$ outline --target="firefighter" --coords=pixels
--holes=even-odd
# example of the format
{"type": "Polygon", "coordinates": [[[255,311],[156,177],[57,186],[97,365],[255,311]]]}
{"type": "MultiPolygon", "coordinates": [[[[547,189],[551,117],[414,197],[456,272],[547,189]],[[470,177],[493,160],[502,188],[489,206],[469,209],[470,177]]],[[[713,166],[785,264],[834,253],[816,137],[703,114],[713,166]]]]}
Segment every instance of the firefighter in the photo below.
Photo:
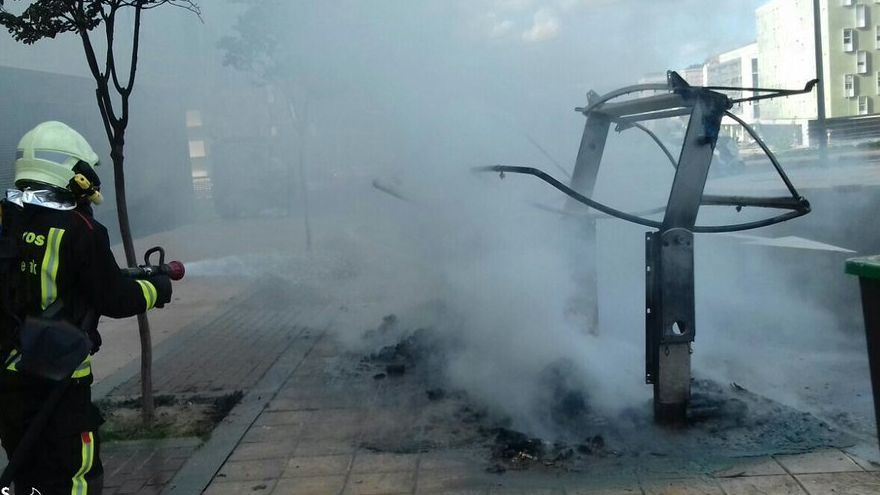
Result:
{"type": "MultiPolygon", "coordinates": [[[[170,302],[172,290],[168,276],[158,275],[143,281],[123,277],[111,251],[107,229],[94,218],[91,205],[101,203],[100,181],[94,169],[98,164],[98,156],[80,134],[62,122],[43,122],[24,135],[18,145],[15,166],[15,188],[8,190],[2,205],[3,235],[15,238],[16,257],[9,277],[2,281],[11,297],[4,304],[17,321],[32,316],[63,319],[88,333],[94,354],[100,345],[100,336],[97,332],[97,315],[119,318],[130,317],[170,302]]],[[[98,429],[103,420],[91,400],[90,386],[93,381],[90,355],[80,365],[72,375],[62,398],[24,464],[13,477],[17,493],[66,494],[101,494],[103,476],[98,429]]],[[[10,459],[53,384],[47,380],[18,370],[17,364],[20,360],[18,327],[3,324],[0,357],[0,439],[10,459]]]]}

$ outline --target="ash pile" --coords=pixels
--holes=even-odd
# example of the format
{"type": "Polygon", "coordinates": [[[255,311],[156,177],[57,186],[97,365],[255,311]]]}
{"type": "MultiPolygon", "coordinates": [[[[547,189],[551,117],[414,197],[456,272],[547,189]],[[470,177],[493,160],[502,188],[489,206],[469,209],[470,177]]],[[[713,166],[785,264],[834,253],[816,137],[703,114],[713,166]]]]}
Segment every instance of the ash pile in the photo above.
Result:
{"type": "MultiPolygon", "coordinates": [[[[438,339],[435,333],[428,329],[420,328],[411,332],[407,332],[396,342],[384,346],[362,358],[362,369],[374,370],[373,379],[382,380],[388,377],[400,377],[409,371],[423,372],[441,368],[444,355],[445,343],[438,339]]],[[[397,316],[392,314],[384,317],[382,323],[374,330],[367,332],[364,339],[386,338],[389,334],[399,332],[397,316]]]]}
{"type": "Polygon", "coordinates": [[[445,365],[460,347],[430,328],[403,329],[397,317],[391,314],[365,338],[386,341],[364,354],[357,366],[356,377],[375,386],[375,399],[383,411],[396,410],[399,416],[380,423],[363,440],[361,447],[378,452],[409,453],[448,449],[471,449],[485,463],[487,471],[495,473],[528,470],[586,471],[598,463],[636,463],[653,459],[697,459],[704,464],[717,460],[721,463],[739,457],[805,452],[825,447],[846,447],[856,443],[853,438],[812,415],[789,407],[734,384],[721,384],[710,380],[694,379],[692,383],[693,398],[686,425],[672,429],[655,426],[651,401],[646,401],[611,415],[594,406],[574,363],[559,361],[546,366],[538,379],[546,393],[531,412],[541,416],[543,427],[531,430],[493,408],[481,398],[470,395],[447,377],[445,365]]]}

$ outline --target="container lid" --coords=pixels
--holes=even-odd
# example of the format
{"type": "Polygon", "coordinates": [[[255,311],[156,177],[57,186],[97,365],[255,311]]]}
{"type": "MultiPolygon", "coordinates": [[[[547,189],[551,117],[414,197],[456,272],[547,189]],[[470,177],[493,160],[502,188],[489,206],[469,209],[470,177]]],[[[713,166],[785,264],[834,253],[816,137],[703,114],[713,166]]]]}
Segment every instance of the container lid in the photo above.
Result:
{"type": "Polygon", "coordinates": [[[855,275],[864,278],[876,279],[880,280],[880,255],[873,256],[847,259],[845,270],[847,274],[855,275]]]}

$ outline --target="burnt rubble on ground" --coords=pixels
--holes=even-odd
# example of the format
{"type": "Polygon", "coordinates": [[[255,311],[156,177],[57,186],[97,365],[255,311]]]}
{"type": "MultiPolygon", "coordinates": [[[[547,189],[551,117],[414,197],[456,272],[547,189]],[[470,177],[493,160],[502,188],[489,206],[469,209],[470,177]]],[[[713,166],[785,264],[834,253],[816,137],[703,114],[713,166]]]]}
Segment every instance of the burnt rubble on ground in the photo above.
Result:
{"type": "Polygon", "coordinates": [[[687,457],[702,463],[724,462],[730,458],[805,452],[825,447],[845,447],[855,443],[851,437],[810,414],[799,411],[736,386],[725,386],[709,380],[693,380],[693,397],[686,425],[676,428],[663,428],[654,423],[650,403],[624,411],[614,420],[590,413],[587,406],[575,415],[584,423],[574,423],[554,409],[574,400],[564,393],[559,400],[548,405],[549,416],[555,420],[562,440],[547,441],[504,427],[485,427],[481,429],[488,442],[490,453],[488,471],[493,472],[528,469],[536,467],[578,471],[603,458],[613,458],[623,462],[643,462],[639,459],[687,457]]]}
{"type": "MultiPolygon", "coordinates": [[[[651,401],[612,413],[594,405],[580,368],[571,362],[559,361],[546,366],[538,377],[543,393],[527,416],[538,421],[531,426],[542,433],[540,438],[481,403],[444,380],[445,357],[453,347],[442,341],[429,328],[400,333],[400,339],[363,356],[357,368],[362,379],[382,377],[394,382],[375,385],[378,396],[387,395],[386,400],[410,409],[405,414],[424,419],[417,428],[395,424],[366,443],[365,447],[388,452],[419,452],[447,448],[477,448],[485,452],[489,472],[501,473],[509,470],[540,469],[579,471],[602,459],[637,463],[641,459],[682,457],[708,462],[736,457],[803,452],[823,447],[841,447],[853,444],[851,437],[815,417],[754,393],[736,384],[724,385],[709,380],[697,379],[692,380],[692,398],[686,425],[678,428],[664,428],[654,424],[651,401]]],[[[392,314],[383,321],[386,330],[399,324],[392,314]]]]}
{"type": "Polygon", "coordinates": [[[772,449],[773,453],[795,453],[822,447],[837,447],[850,445],[854,442],[851,437],[809,413],[800,411],[749,391],[735,384],[725,386],[711,380],[697,379],[692,382],[693,396],[688,417],[689,429],[697,433],[693,438],[693,443],[706,449],[721,449],[741,455],[758,455],[772,449]]]}
{"type": "Polygon", "coordinates": [[[539,438],[530,437],[524,433],[502,427],[487,429],[484,434],[495,436],[490,448],[490,462],[486,470],[490,472],[501,473],[508,470],[522,470],[537,466],[544,468],[555,468],[569,471],[578,470],[578,466],[589,463],[588,457],[596,458],[603,457],[618,457],[619,453],[606,449],[603,436],[597,435],[585,438],[581,443],[571,444],[564,442],[547,442],[539,438]]]}
{"type": "Polygon", "coordinates": [[[547,392],[542,398],[541,411],[535,411],[535,415],[544,419],[544,428],[553,432],[554,440],[550,441],[528,435],[504,426],[483,428],[484,435],[490,439],[490,465],[486,470],[498,473],[508,470],[519,470],[537,467],[570,470],[577,470],[579,466],[590,462],[589,458],[618,457],[619,453],[606,447],[605,440],[601,432],[606,421],[589,406],[589,399],[584,386],[577,375],[577,367],[569,361],[561,360],[548,365],[539,376],[540,387],[547,392]]]}
{"type": "Polygon", "coordinates": [[[598,444],[603,444],[603,440],[597,436],[595,440],[589,439],[583,445],[573,446],[562,442],[550,443],[538,438],[531,437],[521,432],[501,427],[489,429],[485,434],[494,435],[494,440],[491,445],[490,464],[487,470],[491,472],[502,472],[507,469],[518,470],[526,469],[535,465],[568,468],[570,462],[584,455],[590,455],[594,453],[592,446],[594,441],[598,444]]]}
{"type": "MultiPolygon", "coordinates": [[[[362,368],[374,371],[373,378],[378,380],[388,377],[399,377],[419,366],[423,369],[442,366],[444,343],[439,340],[431,329],[420,328],[410,332],[403,332],[403,336],[395,343],[383,346],[361,358],[362,368]]],[[[382,322],[376,329],[368,331],[364,336],[364,340],[382,340],[389,335],[401,333],[397,316],[393,314],[384,317],[382,322]]]]}

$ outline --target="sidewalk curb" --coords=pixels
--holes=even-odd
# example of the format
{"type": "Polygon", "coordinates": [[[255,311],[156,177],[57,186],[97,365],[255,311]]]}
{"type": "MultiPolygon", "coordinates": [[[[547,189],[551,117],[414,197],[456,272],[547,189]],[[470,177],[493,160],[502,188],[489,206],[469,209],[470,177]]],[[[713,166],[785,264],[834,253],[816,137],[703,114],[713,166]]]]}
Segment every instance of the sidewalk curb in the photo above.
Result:
{"type": "Polygon", "coordinates": [[[207,487],[248,430],[262,412],[268,402],[272,400],[285,383],[301,364],[328,330],[314,331],[307,327],[303,327],[301,332],[255,386],[213,431],[209,440],[196,451],[178,472],[161,493],[169,495],[202,493],[207,487]]]}

